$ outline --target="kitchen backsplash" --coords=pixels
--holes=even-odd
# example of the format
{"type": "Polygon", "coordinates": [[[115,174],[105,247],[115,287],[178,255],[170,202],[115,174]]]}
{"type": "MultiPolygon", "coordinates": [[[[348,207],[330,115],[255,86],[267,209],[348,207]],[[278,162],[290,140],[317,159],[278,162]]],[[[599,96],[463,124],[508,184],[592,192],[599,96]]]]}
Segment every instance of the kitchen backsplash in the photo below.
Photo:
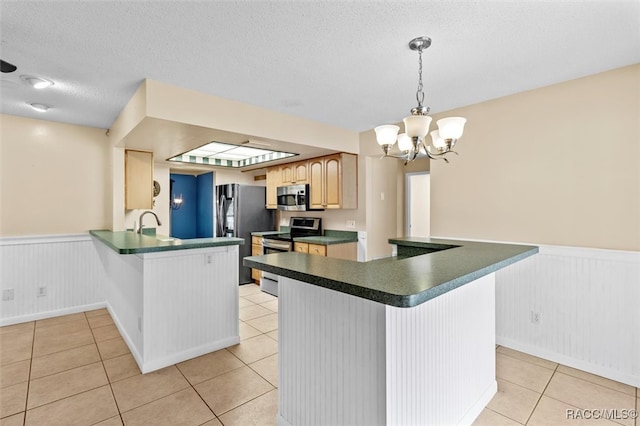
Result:
{"type": "Polygon", "coordinates": [[[317,217],[322,218],[322,225],[323,229],[340,230],[352,232],[365,231],[365,219],[360,217],[360,210],[356,209],[341,209],[337,210],[312,211],[300,212],[293,212],[277,211],[277,221],[279,227],[288,226],[290,217],[317,217]]]}

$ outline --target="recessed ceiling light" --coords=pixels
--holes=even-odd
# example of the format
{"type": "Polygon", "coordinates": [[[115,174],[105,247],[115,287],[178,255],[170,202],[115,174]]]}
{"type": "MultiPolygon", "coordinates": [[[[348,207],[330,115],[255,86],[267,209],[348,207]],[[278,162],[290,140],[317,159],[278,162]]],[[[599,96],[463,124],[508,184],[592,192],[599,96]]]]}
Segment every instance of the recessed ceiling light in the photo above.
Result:
{"type": "Polygon", "coordinates": [[[31,85],[33,87],[37,89],[41,89],[50,87],[54,85],[54,82],[43,78],[33,76],[25,75],[21,75],[20,78],[24,81],[31,85]]]}
{"type": "Polygon", "coordinates": [[[41,112],[45,112],[51,107],[49,106],[44,104],[36,103],[30,103],[32,104],[28,104],[35,110],[41,112]]]}

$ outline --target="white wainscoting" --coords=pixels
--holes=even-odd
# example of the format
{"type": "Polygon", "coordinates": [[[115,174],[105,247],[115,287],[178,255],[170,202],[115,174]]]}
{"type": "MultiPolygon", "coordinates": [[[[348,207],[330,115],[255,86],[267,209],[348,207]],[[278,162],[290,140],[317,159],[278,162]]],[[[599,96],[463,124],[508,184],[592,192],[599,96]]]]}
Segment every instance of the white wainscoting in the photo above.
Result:
{"type": "Polygon", "coordinates": [[[471,424],[497,391],[495,376],[494,274],[490,274],[414,308],[397,308],[283,277],[280,278],[279,309],[279,402],[278,425],[404,425],[471,424]]]}
{"type": "Polygon", "coordinates": [[[144,304],[143,311],[144,359],[143,372],[151,371],[230,346],[240,342],[238,317],[239,279],[238,261],[239,251],[238,245],[144,254],[144,304]]]}
{"type": "Polygon", "coordinates": [[[386,425],[471,425],[497,391],[495,371],[495,274],[489,274],[413,308],[386,307],[387,317],[386,338],[387,416],[386,425]]]}
{"type": "Polygon", "coordinates": [[[2,290],[14,289],[14,300],[0,302],[0,325],[7,325],[95,309],[106,306],[102,283],[103,277],[99,257],[91,238],[88,234],[39,236],[0,238],[0,286],[2,290]],[[46,295],[37,297],[38,288],[46,285],[46,295]]]}
{"type": "Polygon", "coordinates": [[[238,269],[232,266],[238,263],[238,245],[131,255],[120,255],[96,239],[95,243],[103,261],[108,306],[121,335],[128,345],[142,372],[147,373],[194,357],[230,346],[239,342],[238,304],[238,269]]]}
{"type": "Polygon", "coordinates": [[[640,386],[640,252],[634,252],[555,246],[540,246],[540,253],[497,272],[496,285],[496,303],[497,343],[518,350],[634,386],[640,386]],[[539,314],[539,324],[532,322],[532,314],[539,314]]]}
{"type": "Polygon", "coordinates": [[[280,276],[279,287],[279,425],[384,425],[386,416],[385,399],[385,305],[280,276]]]}

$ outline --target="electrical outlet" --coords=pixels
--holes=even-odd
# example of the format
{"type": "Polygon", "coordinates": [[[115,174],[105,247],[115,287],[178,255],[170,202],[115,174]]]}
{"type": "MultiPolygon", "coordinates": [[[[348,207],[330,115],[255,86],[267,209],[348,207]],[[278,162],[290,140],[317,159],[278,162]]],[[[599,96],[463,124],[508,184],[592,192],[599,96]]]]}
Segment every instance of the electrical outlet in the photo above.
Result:
{"type": "Polygon", "coordinates": [[[530,319],[532,324],[539,325],[540,323],[540,313],[538,312],[530,311],[530,319]]]}
{"type": "Polygon", "coordinates": [[[47,292],[47,290],[46,286],[40,286],[42,287],[38,287],[37,292],[37,297],[41,297],[46,296],[47,292]]]}
{"type": "Polygon", "coordinates": [[[346,228],[354,229],[355,227],[355,220],[347,220],[345,224],[346,228]]]}
{"type": "Polygon", "coordinates": [[[14,289],[10,288],[12,289],[4,289],[2,293],[2,300],[5,301],[9,301],[14,300],[14,289]]]}

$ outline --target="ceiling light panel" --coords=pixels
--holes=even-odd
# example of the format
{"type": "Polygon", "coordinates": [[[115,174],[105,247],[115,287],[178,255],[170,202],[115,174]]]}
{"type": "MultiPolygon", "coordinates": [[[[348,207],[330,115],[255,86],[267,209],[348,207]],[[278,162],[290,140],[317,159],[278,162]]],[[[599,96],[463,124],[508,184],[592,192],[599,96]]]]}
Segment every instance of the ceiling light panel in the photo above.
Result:
{"type": "Polygon", "coordinates": [[[236,155],[240,155],[246,157],[246,158],[255,157],[267,154],[274,151],[262,149],[247,147],[242,146],[235,148],[229,151],[236,155]]]}
{"type": "Polygon", "coordinates": [[[208,144],[174,157],[168,159],[168,161],[237,168],[254,165],[275,160],[291,157],[299,154],[248,147],[244,145],[236,145],[217,142],[212,142],[208,144]]]}

